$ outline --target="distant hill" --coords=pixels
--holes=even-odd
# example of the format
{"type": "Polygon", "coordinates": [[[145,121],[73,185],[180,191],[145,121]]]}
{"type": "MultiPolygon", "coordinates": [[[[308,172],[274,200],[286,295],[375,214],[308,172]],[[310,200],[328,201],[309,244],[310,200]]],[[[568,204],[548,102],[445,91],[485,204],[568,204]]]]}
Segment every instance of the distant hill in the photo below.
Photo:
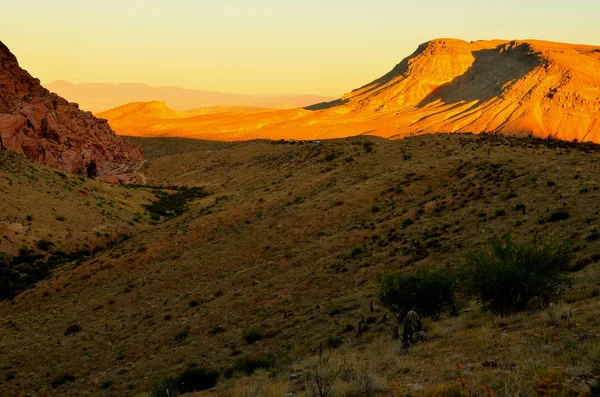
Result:
{"type": "Polygon", "coordinates": [[[258,96],[187,89],[175,87],[154,87],[146,84],[128,83],[118,84],[96,83],[83,83],[75,84],[65,81],[55,81],[44,85],[51,91],[79,104],[82,109],[94,112],[100,112],[131,102],[144,102],[159,101],[166,102],[170,108],[181,110],[186,110],[194,108],[218,106],[245,106],[284,109],[302,107],[325,101],[329,101],[335,98],[324,96],[314,95],[258,96]]]}
{"type": "Polygon", "coordinates": [[[452,39],[438,39],[423,44],[412,54],[382,77],[335,100],[300,109],[255,113],[211,115],[172,119],[161,114],[131,112],[126,117],[112,118],[110,112],[102,114],[117,132],[124,135],[153,136],[172,136],[233,141],[259,138],[278,139],[282,138],[313,139],[337,138],[364,134],[392,138],[436,132],[489,132],[515,135],[554,136],[562,139],[600,142],[600,47],[555,43],[532,40],[520,41],[484,41],[468,42],[452,39]]]}

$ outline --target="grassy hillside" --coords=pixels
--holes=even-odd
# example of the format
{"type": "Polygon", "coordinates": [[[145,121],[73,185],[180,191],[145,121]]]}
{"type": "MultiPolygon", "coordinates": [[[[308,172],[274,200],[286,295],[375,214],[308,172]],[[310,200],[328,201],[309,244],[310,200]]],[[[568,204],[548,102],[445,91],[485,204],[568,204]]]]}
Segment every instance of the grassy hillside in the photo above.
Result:
{"type": "Polygon", "coordinates": [[[45,240],[52,242],[54,249],[69,251],[98,247],[148,226],[148,222],[131,222],[142,209],[141,205],[148,203],[155,197],[148,192],[127,190],[120,187],[64,172],[55,168],[44,166],[13,153],[0,151],[0,199],[3,205],[0,217],[0,251],[8,255],[15,255],[20,248],[36,249],[38,241],[45,240]]]}
{"type": "MultiPolygon", "coordinates": [[[[327,365],[344,361],[376,380],[378,393],[386,395],[419,395],[428,388],[468,377],[473,392],[483,394],[481,387],[492,386],[498,396],[532,395],[538,373],[558,365],[565,373],[568,389],[580,390],[595,379],[598,349],[598,261],[600,251],[597,176],[600,168],[598,148],[552,141],[467,135],[431,135],[394,141],[366,137],[329,141],[319,145],[295,145],[264,141],[221,144],[160,139],[142,140],[149,155],[142,171],[149,185],[205,186],[211,195],[194,201],[185,215],[158,225],[78,267],[39,284],[32,293],[17,298],[15,303],[0,302],[0,372],[2,388],[12,394],[34,390],[41,395],[136,395],[151,390],[155,383],[193,366],[222,369],[271,355],[292,364],[267,381],[264,372],[235,381],[223,380],[217,385],[218,395],[282,395],[290,391],[309,396],[315,353],[341,343],[327,365]],[[472,250],[485,248],[490,238],[510,232],[517,241],[531,241],[534,235],[548,241],[567,242],[574,256],[574,287],[552,311],[499,318],[480,310],[472,301],[464,303],[460,316],[426,322],[431,341],[405,352],[392,343],[388,327],[380,323],[385,313],[376,299],[378,274],[457,264],[472,250]],[[358,322],[364,319],[370,329],[357,336],[358,322]],[[571,317],[560,318],[572,308],[571,317]],[[465,370],[456,372],[457,362],[465,370]]],[[[338,379],[337,392],[341,395],[362,395],[338,379]]]]}

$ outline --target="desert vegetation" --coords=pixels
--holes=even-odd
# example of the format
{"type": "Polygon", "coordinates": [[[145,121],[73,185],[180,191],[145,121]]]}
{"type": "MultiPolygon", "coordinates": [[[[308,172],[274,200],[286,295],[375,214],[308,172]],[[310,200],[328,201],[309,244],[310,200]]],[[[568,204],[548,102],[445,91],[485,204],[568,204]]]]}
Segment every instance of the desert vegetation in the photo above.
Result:
{"type": "MultiPolygon", "coordinates": [[[[598,373],[600,217],[595,213],[599,192],[591,187],[600,166],[597,147],[551,140],[458,134],[417,137],[395,142],[366,137],[328,141],[318,145],[278,145],[263,141],[230,143],[148,140],[144,187],[116,188],[115,192],[145,199],[120,217],[132,237],[75,266],[63,265],[10,301],[1,302],[0,349],[3,353],[2,387],[11,392],[24,388],[52,395],[144,395],[166,393],[166,383],[186,395],[261,396],[267,395],[329,396],[394,395],[460,395],[533,396],[552,386],[559,395],[574,395],[593,390],[598,373]],[[175,195],[177,186],[203,186],[212,195],[192,199],[181,216],[155,218],[142,206],[158,199],[156,190],[175,195]],[[207,390],[181,388],[180,375],[195,368],[217,374],[216,383],[207,390]],[[488,291],[511,287],[504,302],[489,301],[488,291]],[[413,311],[412,339],[404,343],[404,318],[413,311]],[[569,217],[548,221],[553,213],[567,212],[569,217]],[[535,271],[518,272],[525,261],[535,271]],[[518,290],[516,279],[524,282],[528,293],[518,290]],[[48,350],[47,360],[32,352],[48,350]],[[368,153],[362,141],[372,141],[372,150],[368,153]],[[65,335],[72,325],[80,331],[65,335]]],[[[21,245],[46,256],[64,248],[59,232],[78,219],[78,213],[57,208],[55,212],[25,206],[17,218],[25,225],[39,226],[50,221],[56,235],[40,233],[21,245]],[[41,239],[55,244],[46,251],[37,245],[41,239]]],[[[25,172],[43,182],[47,176],[81,200],[82,209],[112,214],[123,204],[100,194],[105,187],[92,180],[37,173],[28,168],[25,172]]],[[[33,179],[9,173],[1,189],[13,189],[33,179]]],[[[91,229],[89,236],[74,228],[73,238],[105,239],[104,231],[91,229]]],[[[111,239],[120,234],[110,229],[111,239]]]]}

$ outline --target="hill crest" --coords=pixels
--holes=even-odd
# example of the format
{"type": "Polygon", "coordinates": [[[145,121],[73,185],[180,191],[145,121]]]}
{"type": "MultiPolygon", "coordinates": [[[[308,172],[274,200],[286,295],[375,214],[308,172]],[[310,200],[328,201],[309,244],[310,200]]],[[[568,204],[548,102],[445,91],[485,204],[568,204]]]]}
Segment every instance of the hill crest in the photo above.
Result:
{"type": "Polygon", "coordinates": [[[180,119],[175,123],[164,122],[149,114],[132,114],[130,123],[108,117],[109,122],[120,134],[146,136],[173,136],[220,140],[275,139],[319,139],[344,137],[365,134],[391,138],[439,132],[486,132],[517,135],[551,136],[567,140],[600,142],[600,47],[529,40],[499,40],[467,42],[455,39],[436,39],[423,44],[385,75],[333,101],[310,106],[300,111],[285,111],[244,115],[227,115],[216,121],[218,117],[211,115],[209,124],[201,118],[180,119]],[[139,130],[137,124],[154,125],[152,130],[139,130]]]}

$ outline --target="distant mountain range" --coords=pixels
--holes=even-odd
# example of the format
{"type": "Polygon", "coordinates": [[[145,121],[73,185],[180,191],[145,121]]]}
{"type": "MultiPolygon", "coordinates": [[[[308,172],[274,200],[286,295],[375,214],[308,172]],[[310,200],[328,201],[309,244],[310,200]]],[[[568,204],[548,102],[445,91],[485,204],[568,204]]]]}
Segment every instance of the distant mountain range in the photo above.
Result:
{"type": "Polygon", "coordinates": [[[99,112],[114,108],[118,106],[132,102],[146,102],[159,101],[164,102],[171,108],[180,111],[196,108],[219,106],[243,106],[279,109],[288,109],[309,106],[320,102],[333,100],[333,97],[314,95],[299,95],[259,96],[187,89],[174,87],[154,87],[146,84],[128,83],[119,84],[97,83],[83,83],[75,84],[65,81],[55,81],[44,85],[48,89],[69,100],[78,103],[82,109],[94,112],[99,112]]]}
{"type": "Polygon", "coordinates": [[[173,136],[217,140],[245,140],[258,138],[279,139],[284,138],[307,139],[337,138],[365,134],[393,138],[400,138],[412,135],[443,132],[485,132],[518,135],[553,136],[561,139],[600,142],[600,47],[537,41],[481,41],[469,42],[453,39],[437,39],[423,44],[386,75],[336,100],[296,109],[249,113],[226,109],[202,115],[194,114],[171,116],[165,104],[136,104],[123,110],[100,113],[119,134],[143,136],[173,136]]]}

